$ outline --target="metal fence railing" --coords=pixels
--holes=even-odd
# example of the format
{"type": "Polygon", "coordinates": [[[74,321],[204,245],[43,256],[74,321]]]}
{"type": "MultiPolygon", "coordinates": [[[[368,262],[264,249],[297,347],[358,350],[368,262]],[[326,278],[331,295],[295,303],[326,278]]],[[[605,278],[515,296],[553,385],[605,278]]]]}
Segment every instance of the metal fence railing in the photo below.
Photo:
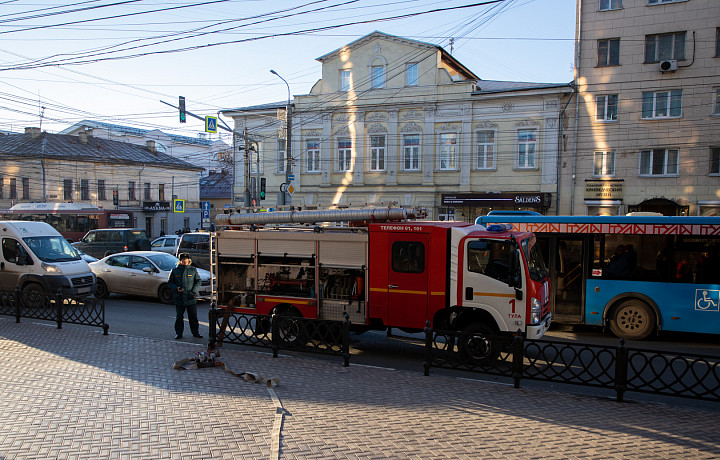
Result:
{"type": "Polygon", "coordinates": [[[237,344],[271,349],[275,358],[281,349],[343,356],[344,366],[349,366],[350,355],[349,348],[349,336],[350,322],[348,318],[343,321],[335,321],[303,318],[280,314],[264,315],[243,314],[224,309],[216,309],[214,304],[209,311],[209,331],[210,347],[215,348],[225,343],[237,344]]]}
{"type": "Polygon", "coordinates": [[[53,321],[57,323],[57,328],[61,329],[64,323],[102,327],[104,336],[108,334],[109,327],[105,321],[105,315],[104,300],[86,297],[74,297],[64,296],[59,293],[54,295],[36,292],[24,292],[16,289],[15,291],[0,291],[0,315],[14,316],[19,324],[21,318],[27,318],[53,321]]]}
{"type": "Polygon", "coordinates": [[[618,401],[622,401],[625,392],[630,391],[714,401],[720,401],[720,356],[716,356],[627,348],[623,339],[617,346],[590,345],[542,339],[538,340],[525,339],[519,334],[512,337],[504,336],[488,336],[496,344],[498,353],[479,360],[461,346],[468,340],[460,332],[436,330],[427,327],[425,331],[425,376],[432,367],[461,370],[510,377],[517,389],[522,379],[539,380],[560,383],[589,386],[614,390],[618,401]]]}

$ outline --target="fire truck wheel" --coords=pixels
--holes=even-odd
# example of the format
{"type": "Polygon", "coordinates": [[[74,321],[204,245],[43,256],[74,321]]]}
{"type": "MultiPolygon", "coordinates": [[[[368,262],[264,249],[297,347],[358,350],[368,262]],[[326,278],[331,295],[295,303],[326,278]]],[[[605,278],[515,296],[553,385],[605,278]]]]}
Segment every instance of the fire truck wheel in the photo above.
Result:
{"type": "Polygon", "coordinates": [[[108,288],[106,284],[102,279],[98,278],[97,277],[96,289],[94,294],[96,298],[98,298],[103,299],[108,297],[109,293],[109,292],[108,288]]]}
{"type": "Polygon", "coordinates": [[[474,324],[463,329],[458,345],[460,354],[463,359],[476,362],[483,364],[487,364],[492,362],[498,358],[500,352],[498,343],[494,337],[495,334],[490,327],[483,324],[474,324]]]}
{"type": "Polygon", "coordinates": [[[288,345],[295,346],[304,345],[306,341],[305,338],[305,332],[300,322],[296,320],[297,316],[288,311],[281,311],[277,313],[276,318],[279,322],[278,329],[280,340],[288,345]]]}
{"type": "Polygon", "coordinates": [[[618,337],[630,340],[642,340],[648,337],[654,331],[656,319],[655,315],[651,307],[646,303],[637,299],[631,299],[623,302],[615,308],[611,316],[609,323],[611,331],[618,337]]]}

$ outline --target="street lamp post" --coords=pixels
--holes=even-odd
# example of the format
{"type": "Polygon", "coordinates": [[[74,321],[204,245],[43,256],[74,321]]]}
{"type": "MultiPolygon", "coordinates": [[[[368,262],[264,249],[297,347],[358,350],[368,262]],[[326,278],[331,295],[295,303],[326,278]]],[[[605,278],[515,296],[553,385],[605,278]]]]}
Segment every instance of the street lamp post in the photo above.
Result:
{"type": "Polygon", "coordinates": [[[282,201],[281,205],[291,205],[291,197],[288,191],[290,168],[292,163],[291,148],[291,134],[292,112],[291,95],[289,85],[287,81],[275,71],[271,69],[270,72],[278,77],[286,84],[288,91],[288,96],[286,112],[286,144],[285,148],[286,154],[285,177],[284,190],[282,194],[282,201]]]}

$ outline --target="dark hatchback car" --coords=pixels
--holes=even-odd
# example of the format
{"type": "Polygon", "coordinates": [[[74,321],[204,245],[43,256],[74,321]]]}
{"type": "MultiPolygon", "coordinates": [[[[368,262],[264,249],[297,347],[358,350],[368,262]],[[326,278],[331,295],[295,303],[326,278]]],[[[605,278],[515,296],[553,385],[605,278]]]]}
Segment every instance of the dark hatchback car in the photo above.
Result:
{"type": "Polygon", "coordinates": [[[90,231],[79,241],[72,245],[89,255],[99,259],[115,253],[139,250],[144,251],[148,251],[152,248],[144,229],[99,229],[90,231]]]}
{"type": "Polygon", "coordinates": [[[177,258],[182,253],[187,253],[191,256],[193,266],[207,270],[210,270],[210,234],[206,232],[194,232],[182,234],[175,254],[177,258]]]}

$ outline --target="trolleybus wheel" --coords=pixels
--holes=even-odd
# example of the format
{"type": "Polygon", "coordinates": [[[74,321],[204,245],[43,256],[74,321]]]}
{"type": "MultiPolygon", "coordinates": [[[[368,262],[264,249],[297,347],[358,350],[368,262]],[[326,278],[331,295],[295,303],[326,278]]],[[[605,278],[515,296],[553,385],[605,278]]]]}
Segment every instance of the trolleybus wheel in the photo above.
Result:
{"type": "Polygon", "coordinates": [[[654,312],[648,304],[638,299],[630,299],[623,302],[614,310],[609,322],[611,331],[617,336],[629,340],[642,340],[648,337],[655,329],[656,317],[654,312]]]}

